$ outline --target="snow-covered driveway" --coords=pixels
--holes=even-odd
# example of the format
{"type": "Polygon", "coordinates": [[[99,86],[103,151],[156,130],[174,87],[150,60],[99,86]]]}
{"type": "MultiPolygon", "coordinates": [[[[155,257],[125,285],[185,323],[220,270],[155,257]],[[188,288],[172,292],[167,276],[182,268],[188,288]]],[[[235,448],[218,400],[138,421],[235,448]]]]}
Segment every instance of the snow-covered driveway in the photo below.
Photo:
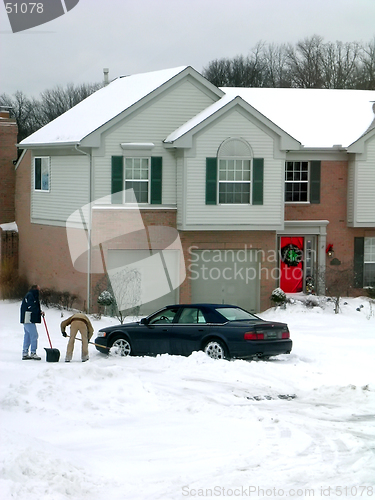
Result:
{"type": "MultiPolygon", "coordinates": [[[[259,314],[263,318],[288,322],[294,344],[292,354],[258,362],[212,360],[199,351],[188,358],[164,355],[153,358],[122,358],[101,356],[91,345],[89,362],[81,364],[77,342],[72,364],[63,363],[67,341],[60,334],[61,311],[46,309],[46,318],[53,345],[61,351],[60,363],[46,363],[44,348],[49,346],[43,325],[39,325],[39,352],[43,361],[21,361],[23,330],[19,322],[19,303],[0,302],[1,450],[0,461],[2,498],[21,500],[125,500],[163,500],[202,497],[268,498],[273,497],[323,497],[366,498],[375,496],[375,320],[367,298],[349,299],[339,315],[333,315],[332,307],[307,309],[300,304],[259,314]]],[[[93,321],[95,330],[117,321],[109,317],[93,321]]],[[[71,313],[64,311],[65,318],[71,313]]]]}

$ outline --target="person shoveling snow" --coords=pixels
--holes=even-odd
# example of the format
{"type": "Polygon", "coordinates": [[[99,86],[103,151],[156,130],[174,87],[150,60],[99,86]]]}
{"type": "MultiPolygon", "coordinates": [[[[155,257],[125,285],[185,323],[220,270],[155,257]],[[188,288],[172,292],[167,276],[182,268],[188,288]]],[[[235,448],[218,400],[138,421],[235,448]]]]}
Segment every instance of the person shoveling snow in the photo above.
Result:
{"type": "Polygon", "coordinates": [[[83,363],[89,359],[88,343],[93,334],[94,330],[92,325],[89,319],[85,314],[81,313],[76,313],[71,316],[65,320],[61,322],[61,332],[64,337],[68,337],[66,331],[66,327],[70,325],[70,336],[68,344],[66,353],[65,362],[70,362],[72,358],[74,348],[74,344],[76,336],[79,330],[81,334],[82,346],[81,357],[83,363]]]}

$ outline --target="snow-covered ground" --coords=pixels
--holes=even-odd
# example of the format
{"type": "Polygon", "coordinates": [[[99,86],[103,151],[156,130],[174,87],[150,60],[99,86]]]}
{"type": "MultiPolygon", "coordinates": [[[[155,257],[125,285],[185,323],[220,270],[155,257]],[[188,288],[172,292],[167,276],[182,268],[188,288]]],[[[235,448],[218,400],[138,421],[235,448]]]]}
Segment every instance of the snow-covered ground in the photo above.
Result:
{"type": "MultiPolygon", "coordinates": [[[[21,361],[23,329],[19,322],[19,302],[0,301],[0,374],[1,380],[0,489],[3,500],[125,500],[163,500],[202,497],[268,498],[273,497],[321,497],[366,498],[375,496],[375,311],[366,298],[346,299],[340,315],[334,315],[332,304],[308,309],[298,301],[285,309],[269,310],[259,315],[265,319],[286,321],[289,325],[294,345],[292,354],[257,362],[213,360],[198,352],[187,358],[165,355],[152,358],[122,358],[101,356],[91,345],[89,363],[80,362],[80,345],[77,341],[72,364],[64,363],[66,340],[60,334],[61,311],[46,308],[46,319],[53,346],[61,351],[60,363],[47,363],[43,347],[50,347],[43,324],[38,327],[40,361],[21,361]]],[[[118,322],[111,317],[92,321],[95,329],[118,322]]],[[[63,311],[65,318],[72,313],[63,311]]]]}

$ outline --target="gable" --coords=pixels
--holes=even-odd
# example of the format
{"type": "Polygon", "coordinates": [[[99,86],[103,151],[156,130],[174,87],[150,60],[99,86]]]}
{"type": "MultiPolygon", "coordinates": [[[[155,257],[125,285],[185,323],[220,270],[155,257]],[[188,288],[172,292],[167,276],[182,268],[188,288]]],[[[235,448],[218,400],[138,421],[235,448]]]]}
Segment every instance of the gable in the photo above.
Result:
{"type": "Polygon", "coordinates": [[[193,145],[193,137],[214,123],[220,120],[228,113],[235,110],[244,116],[271,137],[278,139],[279,143],[280,149],[284,150],[299,149],[301,145],[296,139],[292,137],[278,126],[247,103],[239,96],[225,96],[216,102],[170,134],[164,141],[167,147],[176,147],[191,148],[193,145]]]}
{"type": "Polygon", "coordinates": [[[102,127],[119,117],[128,110],[133,108],[141,101],[154,98],[159,93],[188,75],[195,79],[210,93],[218,99],[224,93],[211,84],[191,67],[179,67],[171,69],[118,78],[105,87],[99,90],[21,142],[20,147],[35,147],[47,145],[61,145],[80,144],[83,139],[102,127]]]}

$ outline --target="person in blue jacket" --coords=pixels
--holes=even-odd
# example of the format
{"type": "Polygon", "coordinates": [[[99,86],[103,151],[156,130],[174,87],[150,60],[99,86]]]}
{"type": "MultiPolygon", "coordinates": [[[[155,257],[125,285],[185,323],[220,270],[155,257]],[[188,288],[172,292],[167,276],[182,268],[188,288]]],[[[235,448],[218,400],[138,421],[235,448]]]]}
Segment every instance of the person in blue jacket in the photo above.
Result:
{"type": "Polygon", "coordinates": [[[39,291],[40,289],[38,285],[33,285],[22,301],[20,312],[20,321],[24,326],[24,336],[22,358],[24,360],[32,359],[37,360],[42,360],[36,353],[38,342],[38,334],[36,326],[36,323],[41,323],[41,317],[45,315],[41,310],[39,298],[39,291]],[[29,347],[30,349],[30,355],[29,352],[29,347]]]}

